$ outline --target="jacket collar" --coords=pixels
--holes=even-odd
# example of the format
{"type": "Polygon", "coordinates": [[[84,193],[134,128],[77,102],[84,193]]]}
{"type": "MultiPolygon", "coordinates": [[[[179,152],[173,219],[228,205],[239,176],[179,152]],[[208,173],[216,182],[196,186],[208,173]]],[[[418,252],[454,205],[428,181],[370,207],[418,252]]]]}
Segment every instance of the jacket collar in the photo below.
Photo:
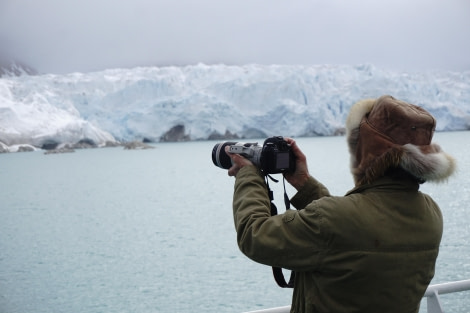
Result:
{"type": "Polygon", "coordinates": [[[377,189],[398,190],[404,190],[419,191],[419,183],[416,181],[411,179],[401,178],[400,179],[388,176],[384,176],[368,184],[364,184],[356,187],[346,193],[346,196],[356,193],[361,193],[366,191],[370,189],[377,189]]]}

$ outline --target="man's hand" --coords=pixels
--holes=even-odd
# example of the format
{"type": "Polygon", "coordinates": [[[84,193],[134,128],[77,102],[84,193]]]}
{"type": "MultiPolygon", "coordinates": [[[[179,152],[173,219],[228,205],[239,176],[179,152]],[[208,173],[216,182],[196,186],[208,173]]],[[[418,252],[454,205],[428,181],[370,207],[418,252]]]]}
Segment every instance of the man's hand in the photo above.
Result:
{"type": "Polygon", "coordinates": [[[253,163],[249,160],[242,156],[238,154],[229,153],[229,146],[226,146],[225,149],[226,154],[231,158],[233,166],[228,170],[228,175],[231,176],[236,176],[241,168],[248,165],[253,165],[253,163]]]}
{"type": "Polygon", "coordinates": [[[306,157],[300,149],[293,138],[284,138],[291,146],[291,148],[296,158],[296,170],[292,173],[285,173],[284,175],[287,181],[295,188],[299,190],[303,187],[308,180],[310,176],[307,164],[306,157]]]}

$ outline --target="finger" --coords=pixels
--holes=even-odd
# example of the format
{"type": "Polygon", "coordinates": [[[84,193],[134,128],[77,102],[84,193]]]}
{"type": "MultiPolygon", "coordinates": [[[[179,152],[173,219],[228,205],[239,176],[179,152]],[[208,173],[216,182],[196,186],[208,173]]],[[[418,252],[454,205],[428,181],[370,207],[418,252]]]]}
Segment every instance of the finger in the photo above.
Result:
{"type": "Polygon", "coordinates": [[[228,175],[231,176],[236,176],[239,170],[238,166],[235,165],[231,167],[228,171],[228,175]]]}
{"type": "Polygon", "coordinates": [[[240,168],[244,165],[246,159],[242,156],[238,154],[234,154],[230,153],[228,154],[232,160],[232,163],[236,165],[240,168]]]}
{"type": "Polygon", "coordinates": [[[294,139],[288,137],[284,139],[289,143],[294,154],[298,160],[305,160],[306,158],[305,156],[299,147],[294,139]]]}

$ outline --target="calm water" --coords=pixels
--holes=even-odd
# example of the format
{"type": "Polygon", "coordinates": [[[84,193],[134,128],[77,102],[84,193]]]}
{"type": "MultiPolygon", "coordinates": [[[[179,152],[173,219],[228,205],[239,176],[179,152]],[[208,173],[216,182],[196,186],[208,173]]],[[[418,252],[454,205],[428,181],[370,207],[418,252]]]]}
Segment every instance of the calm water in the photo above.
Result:
{"type": "MultiPolygon", "coordinates": [[[[278,288],[272,279],[270,269],[246,259],[238,250],[231,212],[233,180],[225,171],[212,165],[210,155],[214,142],[193,142],[189,143],[157,144],[153,150],[131,151],[116,148],[81,150],[71,154],[45,155],[41,152],[0,154],[0,313],[20,313],[65,312],[69,313],[126,312],[146,313],[153,312],[239,312],[290,304],[291,290],[278,288]]],[[[438,185],[425,184],[421,190],[431,194],[440,205],[445,217],[445,230],[434,283],[470,279],[470,178],[470,159],[469,132],[438,133],[434,139],[459,160],[459,172],[448,184],[438,185]]],[[[342,195],[353,186],[348,167],[349,161],[344,137],[298,139],[299,143],[308,156],[311,173],[327,185],[333,194],[342,195]]],[[[470,307],[469,292],[443,296],[444,305],[448,312],[468,312],[470,307]]],[[[283,211],[281,184],[272,184],[279,209],[283,211]]],[[[294,191],[289,188],[288,192],[291,197],[294,191]]]]}

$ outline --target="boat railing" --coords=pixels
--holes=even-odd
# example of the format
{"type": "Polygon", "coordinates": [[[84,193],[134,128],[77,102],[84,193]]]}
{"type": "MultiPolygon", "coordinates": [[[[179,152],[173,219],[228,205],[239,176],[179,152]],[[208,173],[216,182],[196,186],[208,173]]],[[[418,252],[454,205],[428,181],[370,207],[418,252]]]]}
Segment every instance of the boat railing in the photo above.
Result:
{"type": "Polygon", "coordinates": [[[431,285],[429,285],[423,297],[427,297],[427,313],[443,313],[444,311],[442,307],[439,295],[444,294],[457,292],[466,291],[470,290],[470,279],[468,280],[457,281],[451,282],[431,285]]]}
{"type": "MultiPolygon", "coordinates": [[[[466,291],[470,291],[470,280],[464,280],[445,283],[429,285],[424,295],[427,299],[427,313],[443,313],[444,311],[440,299],[440,295],[445,294],[466,291]]],[[[259,310],[247,312],[244,313],[290,313],[290,306],[283,306],[279,307],[259,310]]]]}

